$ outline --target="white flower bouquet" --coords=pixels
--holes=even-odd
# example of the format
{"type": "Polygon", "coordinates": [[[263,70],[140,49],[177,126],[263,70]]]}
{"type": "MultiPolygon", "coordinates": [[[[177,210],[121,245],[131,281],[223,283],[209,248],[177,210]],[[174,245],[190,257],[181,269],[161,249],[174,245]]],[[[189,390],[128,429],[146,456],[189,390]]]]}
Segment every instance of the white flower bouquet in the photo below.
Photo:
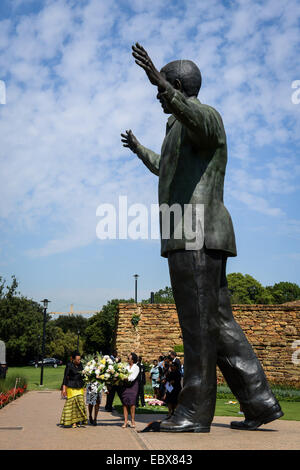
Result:
{"type": "Polygon", "coordinates": [[[83,378],[85,385],[91,382],[97,382],[99,386],[98,387],[98,391],[102,390],[107,393],[107,386],[119,385],[128,378],[129,372],[126,368],[127,364],[122,362],[116,363],[107,355],[104,356],[98,355],[86,363],[84,367],[82,372],[83,378]]]}

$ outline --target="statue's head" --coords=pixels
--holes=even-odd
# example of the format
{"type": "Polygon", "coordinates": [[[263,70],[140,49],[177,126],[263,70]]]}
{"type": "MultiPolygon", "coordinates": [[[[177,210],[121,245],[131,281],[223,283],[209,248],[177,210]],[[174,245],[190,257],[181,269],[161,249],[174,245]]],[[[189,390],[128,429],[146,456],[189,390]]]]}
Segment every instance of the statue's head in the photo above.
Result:
{"type": "MultiPolygon", "coordinates": [[[[160,72],[169,83],[176,89],[180,91],[187,97],[197,97],[198,94],[201,87],[202,80],[201,73],[199,69],[195,63],[189,60],[177,60],[169,63],[162,68],[160,72]]],[[[161,94],[163,90],[158,89],[157,98],[161,103],[165,113],[169,114],[172,112],[168,110],[167,104],[164,100],[161,94]]]]}

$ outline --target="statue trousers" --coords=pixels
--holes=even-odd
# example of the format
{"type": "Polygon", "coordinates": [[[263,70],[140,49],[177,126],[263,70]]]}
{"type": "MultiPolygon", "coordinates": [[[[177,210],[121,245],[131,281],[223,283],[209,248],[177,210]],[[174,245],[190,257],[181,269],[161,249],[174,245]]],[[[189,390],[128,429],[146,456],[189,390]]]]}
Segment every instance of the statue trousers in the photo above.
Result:
{"type": "Polygon", "coordinates": [[[192,420],[204,426],[209,426],[212,421],[215,409],[217,380],[216,375],[216,366],[218,365],[229,387],[240,403],[246,419],[254,419],[265,413],[270,408],[278,403],[269,386],[263,369],[252,348],[242,330],[233,317],[226,277],[226,265],[227,257],[224,252],[216,250],[209,250],[204,247],[198,251],[177,250],[168,252],[168,260],[171,283],[182,333],[184,349],[184,375],[183,388],[178,398],[179,409],[185,409],[190,415],[192,420]]]}

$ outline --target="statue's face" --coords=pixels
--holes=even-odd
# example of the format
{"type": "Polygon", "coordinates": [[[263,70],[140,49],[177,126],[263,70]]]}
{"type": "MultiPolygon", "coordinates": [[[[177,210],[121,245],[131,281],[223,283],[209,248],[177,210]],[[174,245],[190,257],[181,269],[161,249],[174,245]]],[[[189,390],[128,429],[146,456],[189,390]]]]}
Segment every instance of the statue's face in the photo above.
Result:
{"type": "MultiPolygon", "coordinates": [[[[168,108],[168,106],[166,101],[164,98],[163,93],[165,90],[159,87],[157,87],[158,91],[157,98],[160,102],[163,109],[164,113],[168,114],[172,114],[172,113],[168,108]]],[[[170,84],[170,82],[167,78],[166,74],[163,72],[161,72],[161,74],[165,80],[167,80],[170,84]]]]}

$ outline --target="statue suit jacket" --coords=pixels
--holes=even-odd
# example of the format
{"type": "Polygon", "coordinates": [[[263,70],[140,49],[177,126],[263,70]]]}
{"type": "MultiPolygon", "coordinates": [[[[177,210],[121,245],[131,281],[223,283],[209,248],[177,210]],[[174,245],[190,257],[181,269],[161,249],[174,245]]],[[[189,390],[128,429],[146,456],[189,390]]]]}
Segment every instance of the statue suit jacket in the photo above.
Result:
{"type": "MultiPolygon", "coordinates": [[[[182,209],[182,228],[186,205],[190,204],[194,218],[195,214],[195,208],[197,204],[202,204],[204,209],[204,219],[201,224],[205,246],[209,249],[223,250],[228,256],[236,256],[236,249],[235,238],[232,221],[229,213],[223,204],[223,195],[224,179],[227,160],[227,151],[226,136],[221,116],[215,109],[202,103],[195,97],[186,98],[182,93],[176,90],[170,84],[164,94],[172,113],[168,120],[166,134],[161,150],[161,156],[141,145],[137,149],[137,155],[152,172],[159,176],[159,205],[167,204],[171,206],[178,203],[182,209]]],[[[171,221],[170,234],[166,239],[162,237],[162,225],[161,227],[161,255],[167,257],[169,251],[186,248],[191,239],[186,237],[183,229],[181,238],[174,236],[174,226],[178,225],[173,217],[171,221]]],[[[193,228],[195,229],[195,220],[193,219],[193,228]]]]}

